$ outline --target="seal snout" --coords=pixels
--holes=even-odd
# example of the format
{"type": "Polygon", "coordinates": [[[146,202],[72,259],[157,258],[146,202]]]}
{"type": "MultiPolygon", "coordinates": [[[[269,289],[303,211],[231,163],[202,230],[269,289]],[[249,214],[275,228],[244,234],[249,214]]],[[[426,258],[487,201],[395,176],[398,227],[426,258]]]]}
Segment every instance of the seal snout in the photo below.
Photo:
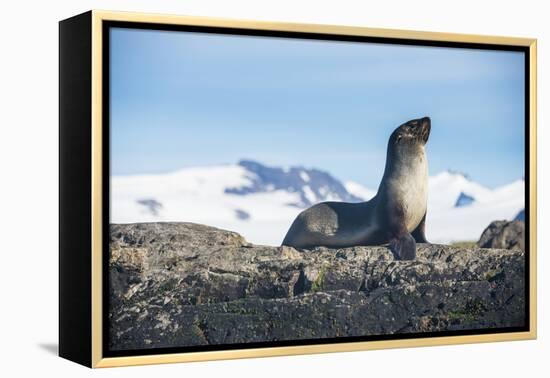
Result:
{"type": "Polygon", "coordinates": [[[417,136],[425,143],[427,143],[430,134],[431,128],[431,121],[429,117],[424,117],[416,121],[414,124],[414,131],[417,136]]]}
{"type": "Polygon", "coordinates": [[[424,143],[427,143],[430,133],[431,129],[431,121],[429,117],[425,117],[421,119],[421,125],[422,129],[421,136],[424,143]]]}

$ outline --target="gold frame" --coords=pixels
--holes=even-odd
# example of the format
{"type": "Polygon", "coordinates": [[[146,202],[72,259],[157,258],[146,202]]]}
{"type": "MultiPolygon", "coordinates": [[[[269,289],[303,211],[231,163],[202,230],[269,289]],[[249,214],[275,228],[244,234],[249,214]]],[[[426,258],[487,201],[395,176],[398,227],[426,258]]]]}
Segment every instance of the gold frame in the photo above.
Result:
{"type": "Polygon", "coordinates": [[[101,11],[93,10],[92,15],[92,254],[91,260],[92,274],[92,367],[107,367],[244,358],[354,351],[380,349],[521,340],[536,339],[537,334],[536,275],[537,179],[536,90],[536,39],[413,31],[329,25],[263,22],[255,21],[121,12],[101,11]],[[102,351],[102,161],[102,21],[121,21],[181,25],[206,26],[263,30],[318,33],[323,34],[381,37],[420,40],[490,44],[528,47],[530,56],[530,107],[529,111],[530,127],[530,165],[529,169],[530,189],[530,261],[530,291],[529,295],[530,311],[530,331],[519,332],[473,335],[436,337],[383,341],[349,342],[330,344],[200,352],[103,358],[102,351]]]}

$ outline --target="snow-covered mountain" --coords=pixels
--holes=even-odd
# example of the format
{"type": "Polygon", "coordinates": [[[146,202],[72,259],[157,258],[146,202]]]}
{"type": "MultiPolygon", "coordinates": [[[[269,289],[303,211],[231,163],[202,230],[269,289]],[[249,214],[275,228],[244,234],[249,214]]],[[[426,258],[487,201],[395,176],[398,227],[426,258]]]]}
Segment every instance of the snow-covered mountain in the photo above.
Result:
{"type": "Polygon", "coordinates": [[[428,192],[430,204],[429,209],[445,209],[451,207],[462,207],[471,205],[476,202],[492,198],[492,190],[470,180],[465,174],[447,170],[429,178],[429,190],[428,192]]]}
{"type": "Polygon", "coordinates": [[[483,230],[494,220],[513,220],[524,208],[525,183],[522,178],[509,184],[493,189],[487,188],[470,180],[463,174],[449,171],[445,171],[429,178],[427,225],[427,235],[430,241],[444,243],[467,240],[474,241],[478,240],[483,230]]]}
{"type": "Polygon", "coordinates": [[[234,165],[186,168],[172,173],[151,175],[115,176],[111,178],[111,223],[123,223],[164,221],[184,221],[201,223],[239,232],[253,243],[279,245],[292,221],[302,209],[315,203],[329,200],[359,202],[363,199],[348,192],[342,183],[327,173],[319,170],[299,167],[284,168],[268,167],[256,162],[246,160],[234,165]]]}
{"type": "Polygon", "coordinates": [[[363,201],[362,197],[358,197],[346,190],[346,187],[339,181],[326,172],[315,169],[306,169],[302,167],[293,167],[287,168],[273,167],[269,167],[254,161],[248,160],[242,160],[237,164],[247,171],[248,182],[243,185],[225,188],[224,192],[227,194],[246,195],[263,192],[273,192],[283,190],[292,193],[298,194],[298,200],[290,205],[303,208],[308,207],[316,203],[323,201],[339,201],[356,202],[363,201]]]}
{"type": "MultiPolygon", "coordinates": [[[[294,218],[305,208],[322,201],[340,201],[357,202],[371,199],[377,192],[352,181],[342,183],[328,173],[317,169],[269,167],[251,160],[242,160],[238,164],[187,168],[171,173],[149,175],[111,176],[111,223],[172,221],[196,222],[239,232],[250,241],[259,244],[279,245],[294,218]]],[[[524,208],[524,185],[523,180],[492,190],[471,181],[463,174],[447,171],[429,178],[429,196],[427,226],[427,237],[434,242],[447,242],[465,240],[477,240],[485,227],[492,221],[498,219],[513,219],[524,208]]]]}
{"type": "Polygon", "coordinates": [[[344,185],[347,191],[353,195],[365,201],[369,200],[376,195],[376,190],[374,190],[367,188],[360,184],[352,181],[348,181],[344,183],[344,185]]]}

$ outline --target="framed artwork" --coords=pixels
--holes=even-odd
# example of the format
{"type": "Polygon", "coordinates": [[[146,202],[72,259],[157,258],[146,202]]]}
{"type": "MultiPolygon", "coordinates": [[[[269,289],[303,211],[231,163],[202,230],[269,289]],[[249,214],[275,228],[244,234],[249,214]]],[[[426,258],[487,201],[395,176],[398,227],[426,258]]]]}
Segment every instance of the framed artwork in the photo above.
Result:
{"type": "Polygon", "coordinates": [[[161,15],[91,11],[60,22],[60,356],[90,367],[99,367],[527,339],[536,338],[536,40],[531,39],[319,25],[275,23],[161,15]]]}

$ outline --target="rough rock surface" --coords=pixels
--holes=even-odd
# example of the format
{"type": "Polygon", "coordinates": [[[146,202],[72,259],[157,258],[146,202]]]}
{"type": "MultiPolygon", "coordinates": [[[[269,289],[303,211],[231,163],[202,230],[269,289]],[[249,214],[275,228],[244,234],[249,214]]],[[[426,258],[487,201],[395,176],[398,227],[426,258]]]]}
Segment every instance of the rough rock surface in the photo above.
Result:
{"type": "Polygon", "coordinates": [[[196,224],[183,223],[111,225],[109,343],[112,350],[181,346],[189,346],[371,335],[522,326],[524,322],[524,253],[520,250],[461,248],[438,245],[419,244],[416,261],[395,261],[386,247],[358,247],[342,249],[317,248],[311,251],[301,251],[288,247],[272,247],[248,244],[239,234],[196,224]]]}
{"type": "Polygon", "coordinates": [[[494,221],[485,229],[477,243],[479,247],[484,248],[518,249],[525,250],[525,224],[523,221],[516,220],[512,221],[494,221]]]}

